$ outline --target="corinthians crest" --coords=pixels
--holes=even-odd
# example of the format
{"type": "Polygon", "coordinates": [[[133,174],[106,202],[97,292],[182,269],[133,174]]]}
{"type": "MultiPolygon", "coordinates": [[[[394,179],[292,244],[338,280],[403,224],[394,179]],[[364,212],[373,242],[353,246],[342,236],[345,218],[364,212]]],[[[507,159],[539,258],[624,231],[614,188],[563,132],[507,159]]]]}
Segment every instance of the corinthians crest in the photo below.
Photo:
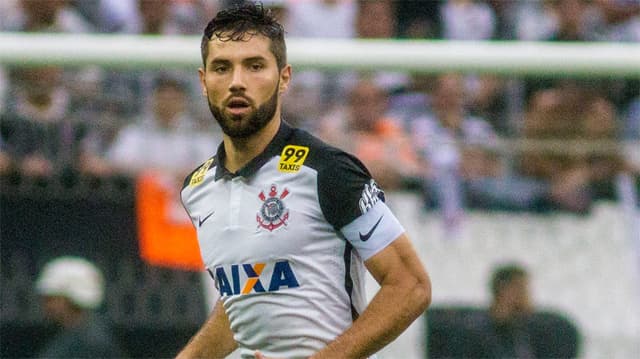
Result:
{"type": "Polygon", "coordinates": [[[283,200],[290,192],[285,188],[282,193],[278,194],[276,185],[271,185],[271,187],[267,197],[263,191],[260,192],[259,197],[263,203],[259,211],[256,216],[257,221],[259,226],[268,230],[272,231],[284,225],[286,226],[289,215],[289,211],[285,206],[283,200]]]}

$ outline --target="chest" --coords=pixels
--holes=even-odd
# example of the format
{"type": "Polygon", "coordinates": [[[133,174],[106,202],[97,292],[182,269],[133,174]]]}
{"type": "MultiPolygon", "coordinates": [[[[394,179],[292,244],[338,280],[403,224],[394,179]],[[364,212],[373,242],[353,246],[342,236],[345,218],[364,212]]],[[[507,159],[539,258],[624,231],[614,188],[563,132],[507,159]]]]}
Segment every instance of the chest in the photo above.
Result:
{"type": "Polygon", "coordinates": [[[210,268],[230,263],[254,263],[258,261],[269,261],[300,256],[322,249],[323,241],[334,233],[333,229],[324,219],[318,200],[316,176],[306,168],[294,174],[268,170],[261,170],[255,177],[248,179],[241,177],[220,180],[207,184],[206,190],[197,193],[190,212],[198,233],[200,247],[205,265],[210,268]]]}

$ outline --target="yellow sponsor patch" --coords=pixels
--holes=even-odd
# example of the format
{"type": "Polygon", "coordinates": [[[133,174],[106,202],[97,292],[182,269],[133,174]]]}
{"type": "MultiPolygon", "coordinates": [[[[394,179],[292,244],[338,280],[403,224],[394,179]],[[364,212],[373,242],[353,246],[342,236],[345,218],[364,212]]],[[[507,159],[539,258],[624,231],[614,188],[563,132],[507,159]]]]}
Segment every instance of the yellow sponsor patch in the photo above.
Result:
{"type": "Polygon", "coordinates": [[[278,164],[278,168],[280,172],[293,173],[298,172],[302,166],[309,152],[309,148],[308,147],[292,145],[287,145],[282,151],[280,160],[278,164]]]}
{"type": "Polygon", "coordinates": [[[211,158],[204,163],[191,177],[189,184],[189,186],[196,186],[202,183],[204,179],[206,173],[213,162],[213,158],[211,158]]]}

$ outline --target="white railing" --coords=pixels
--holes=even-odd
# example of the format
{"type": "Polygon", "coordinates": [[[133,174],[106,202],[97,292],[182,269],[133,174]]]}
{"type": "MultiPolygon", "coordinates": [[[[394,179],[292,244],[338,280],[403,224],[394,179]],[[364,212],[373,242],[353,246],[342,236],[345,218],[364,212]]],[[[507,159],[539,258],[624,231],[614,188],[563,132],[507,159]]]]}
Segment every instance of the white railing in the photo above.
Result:
{"type": "MultiPolygon", "coordinates": [[[[300,68],[310,67],[325,69],[388,69],[435,73],[450,71],[491,73],[509,75],[555,75],[640,77],[640,43],[616,43],[594,42],[566,43],[506,41],[495,42],[408,40],[352,40],[291,38],[287,40],[288,46],[289,62],[300,68]]],[[[68,66],[89,64],[105,66],[158,68],[175,67],[196,67],[200,65],[200,38],[196,36],[141,36],[133,35],[0,33],[0,64],[25,65],[55,64],[68,66]]]]}

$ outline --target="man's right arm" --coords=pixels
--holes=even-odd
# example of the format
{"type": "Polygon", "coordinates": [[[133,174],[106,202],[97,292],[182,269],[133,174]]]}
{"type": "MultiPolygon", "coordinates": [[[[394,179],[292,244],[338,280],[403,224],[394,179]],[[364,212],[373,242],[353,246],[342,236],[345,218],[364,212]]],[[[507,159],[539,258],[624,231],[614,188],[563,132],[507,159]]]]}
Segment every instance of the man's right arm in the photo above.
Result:
{"type": "Polygon", "coordinates": [[[216,304],[214,309],[208,320],[178,355],[176,359],[207,358],[224,358],[231,353],[237,348],[237,344],[234,340],[229,321],[221,301],[219,300],[216,304]]]}

